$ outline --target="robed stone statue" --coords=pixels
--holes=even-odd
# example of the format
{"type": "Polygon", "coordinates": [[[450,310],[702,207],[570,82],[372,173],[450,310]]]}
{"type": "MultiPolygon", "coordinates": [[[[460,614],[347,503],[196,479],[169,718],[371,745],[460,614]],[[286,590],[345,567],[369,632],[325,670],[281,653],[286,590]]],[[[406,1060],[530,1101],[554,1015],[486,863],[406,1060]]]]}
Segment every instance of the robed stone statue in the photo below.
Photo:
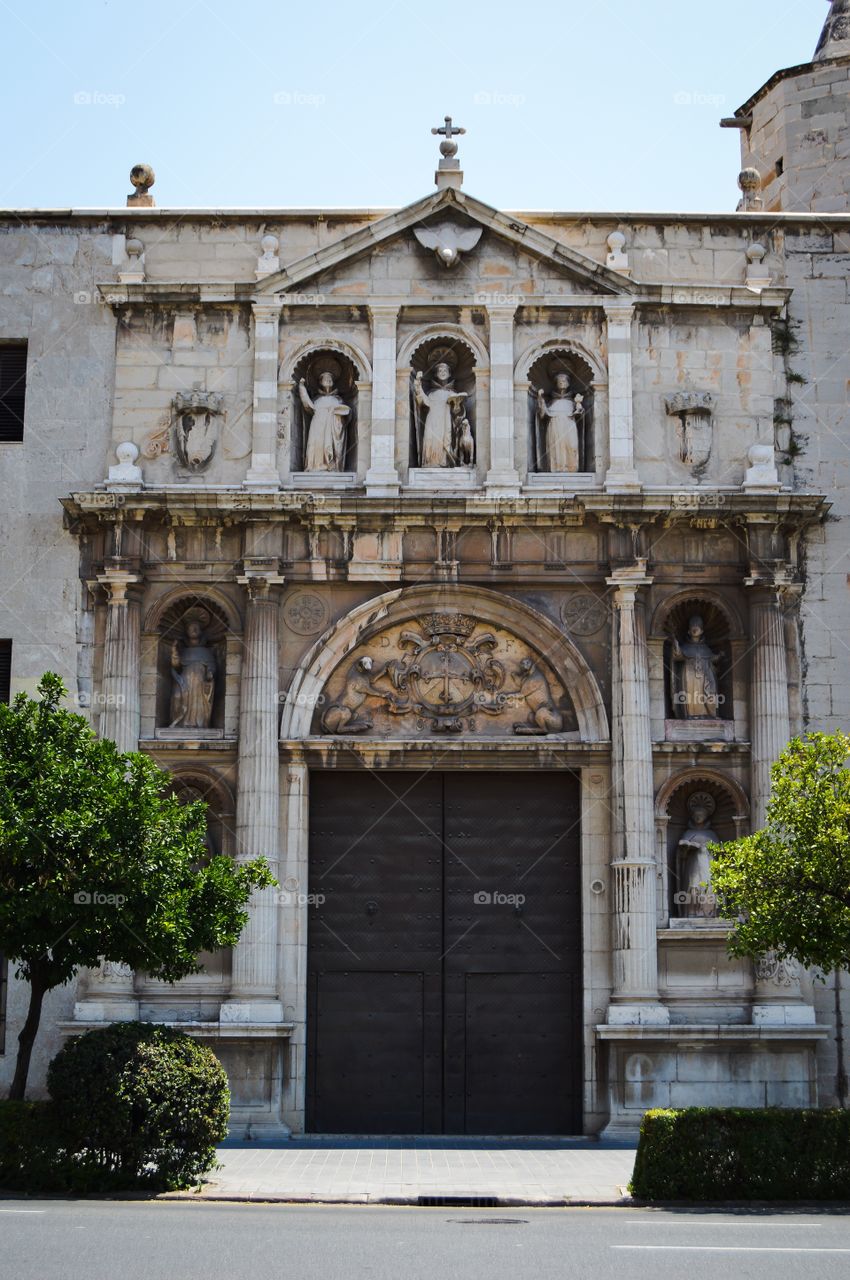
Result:
{"type": "Polygon", "coordinates": [[[199,620],[191,619],[186,624],[183,642],[174,640],[171,651],[172,690],[170,712],[171,728],[209,728],[212,720],[217,664],[215,653],[204,641],[203,627],[199,620]]]}
{"type": "Polygon", "coordinates": [[[325,371],[318,377],[319,394],[311,399],[304,377],[299,380],[298,391],[302,406],[310,418],[306,441],[303,469],[309,472],[340,472],[344,469],[346,457],[346,432],[347,420],[350,410],[336,391],[335,379],[331,371],[325,371]]]}
{"type": "Polygon", "coordinates": [[[538,467],[539,471],[574,473],[580,470],[581,425],[584,416],[583,395],[570,395],[570,384],[568,374],[559,371],[553,377],[554,389],[549,401],[543,388],[532,391],[536,398],[536,432],[538,467]]]}
{"type": "Polygon", "coordinates": [[[703,618],[697,614],[689,619],[687,639],[680,643],[677,637],[673,639],[671,653],[674,689],[673,693],[674,709],[677,716],[684,719],[713,719],[719,715],[720,699],[716,669],[722,658],[722,653],[712,650],[706,642],[703,618]]]}
{"type": "Polygon", "coordinates": [[[474,439],[466,405],[470,394],[455,389],[452,369],[447,360],[439,360],[427,387],[421,370],[415,374],[413,391],[417,442],[417,462],[421,468],[441,468],[471,466],[474,461],[474,439]]]}

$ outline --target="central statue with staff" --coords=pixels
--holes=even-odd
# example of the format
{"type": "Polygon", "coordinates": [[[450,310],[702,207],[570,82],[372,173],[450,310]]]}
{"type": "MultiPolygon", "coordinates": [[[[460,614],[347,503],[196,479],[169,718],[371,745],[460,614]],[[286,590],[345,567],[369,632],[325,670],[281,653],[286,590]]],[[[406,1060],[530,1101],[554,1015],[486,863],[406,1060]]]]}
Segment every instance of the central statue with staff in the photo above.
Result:
{"type": "Polygon", "coordinates": [[[468,412],[469,393],[456,389],[454,375],[456,357],[450,348],[441,348],[432,352],[433,370],[427,381],[422,370],[415,373],[413,387],[417,464],[424,468],[443,468],[472,466],[475,459],[475,443],[468,412]]]}

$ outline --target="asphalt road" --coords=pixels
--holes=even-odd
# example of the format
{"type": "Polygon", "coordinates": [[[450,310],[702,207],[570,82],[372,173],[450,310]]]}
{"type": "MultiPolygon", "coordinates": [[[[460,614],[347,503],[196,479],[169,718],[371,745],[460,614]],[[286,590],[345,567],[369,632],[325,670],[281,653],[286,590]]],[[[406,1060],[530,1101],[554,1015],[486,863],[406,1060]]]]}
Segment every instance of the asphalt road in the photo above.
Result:
{"type": "Polygon", "coordinates": [[[0,1201],[0,1277],[4,1280],[268,1280],[296,1276],[301,1280],[455,1280],[548,1279],[619,1280],[822,1280],[850,1276],[850,1213],[843,1211],[666,1211],[619,1209],[462,1210],[419,1208],[196,1204],[182,1202],[4,1201],[0,1201]]]}

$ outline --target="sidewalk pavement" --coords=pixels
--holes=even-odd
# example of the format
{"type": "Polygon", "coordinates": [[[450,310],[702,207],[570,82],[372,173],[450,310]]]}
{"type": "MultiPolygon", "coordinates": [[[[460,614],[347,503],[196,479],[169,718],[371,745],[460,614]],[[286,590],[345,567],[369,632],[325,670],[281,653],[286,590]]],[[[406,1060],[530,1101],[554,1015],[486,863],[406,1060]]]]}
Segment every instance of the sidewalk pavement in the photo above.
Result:
{"type": "MultiPolygon", "coordinates": [[[[617,1204],[625,1200],[636,1149],[630,1144],[582,1138],[368,1138],[307,1136],[274,1145],[233,1140],[219,1148],[220,1169],[212,1174],[199,1196],[207,1200],[417,1204],[421,1203],[471,1201],[480,1207],[499,1205],[617,1204]]],[[[198,1193],[180,1193],[183,1197],[199,1198],[198,1193]]]]}

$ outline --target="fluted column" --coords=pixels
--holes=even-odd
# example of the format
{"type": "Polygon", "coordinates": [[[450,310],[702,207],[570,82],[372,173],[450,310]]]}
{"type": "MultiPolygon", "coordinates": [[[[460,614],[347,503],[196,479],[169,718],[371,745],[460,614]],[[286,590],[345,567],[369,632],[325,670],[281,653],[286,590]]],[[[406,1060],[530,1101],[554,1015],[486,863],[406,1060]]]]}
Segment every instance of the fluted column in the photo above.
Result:
{"type": "MultiPolygon", "coordinates": [[[[101,684],[101,710],[98,736],[114,741],[120,751],[138,751],[140,729],[141,577],[117,564],[107,567],[98,580],[107,594],[107,612],[101,684]]],[[[106,960],[98,968],[81,971],[78,987],[80,999],[75,1005],[75,1020],[87,1022],[135,1020],[138,1016],[138,1000],[135,993],[134,973],[129,966],[106,960]]]]}
{"type": "Polygon", "coordinates": [[[99,730],[100,737],[111,739],[122,752],[138,750],[140,723],[141,600],[137,589],[142,579],[125,568],[106,568],[98,580],[107,592],[107,612],[101,687],[102,703],[99,730]]]}
{"type": "Polygon", "coordinates": [[[488,306],[490,345],[490,463],[485,483],[487,491],[498,496],[516,496],[519,492],[519,478],[514,459],[514,326],[516,305],[508,306],[488,306]]]}
{"type": "Polygon", "coordinates": [[[767,585],[750,580],[752,591],[751,608],[752,660],[751,712],[752,762],[751,767],[752,789],[751,803],[753,826],[756,830],[764,825],[771,784],[771,767],[788,743],[790,736],[788,679],[781,592],[777,585],[767,585]]]}
{"type": "Polygon", "coordinates": [[[398,493],[400,483],[395,461],[397,326],[398,307],[391,305],[376,305],[369,308],[371,328],[373,375],[370,463],[366,478],[367,494],[371,496],[393,496],[398,493]]]}
{"type": "MultiPolygon", "coordinates": [[[[283,579],[266,569],[254,570],[246,561],[245,574],[239,580],[246,588],[247,600],[240,696],[237,814],[236,819],[237,861],[247,861],[263,855],[277,878],[279,859],[279,772],[278,729],[279,589],[283,579]]],[[[248,923],[233,953],[231,999],[221,1007],[222,1022],[282,1022],[282,1006],[278,998],[278,891],[273,888],[256,892],[252,897],[248,923]]]]}
{"type": "Polygon", "coordinates": [[[253,304],[254,324],[254,381],[251,464],[245,482],[246,487],[258,489],[277,489],[281,483],[277,467],[278,362],[279,333],[281,302],[265,300],[253,304]]]}
{"type": "Polygon", "coordinates": [[[648,654],[641,589],[649,584],[643,561],[607,579],[614,589],[613,700],[613,768],[615,803],[614,917],[613,926],[614,989],[608,1015],[609,1024],[663,1023],[670,1020],[666,1010],[658,1003],[656,917],[657,877],[653,807],[652,743],[650,725],[648,654]]]}

